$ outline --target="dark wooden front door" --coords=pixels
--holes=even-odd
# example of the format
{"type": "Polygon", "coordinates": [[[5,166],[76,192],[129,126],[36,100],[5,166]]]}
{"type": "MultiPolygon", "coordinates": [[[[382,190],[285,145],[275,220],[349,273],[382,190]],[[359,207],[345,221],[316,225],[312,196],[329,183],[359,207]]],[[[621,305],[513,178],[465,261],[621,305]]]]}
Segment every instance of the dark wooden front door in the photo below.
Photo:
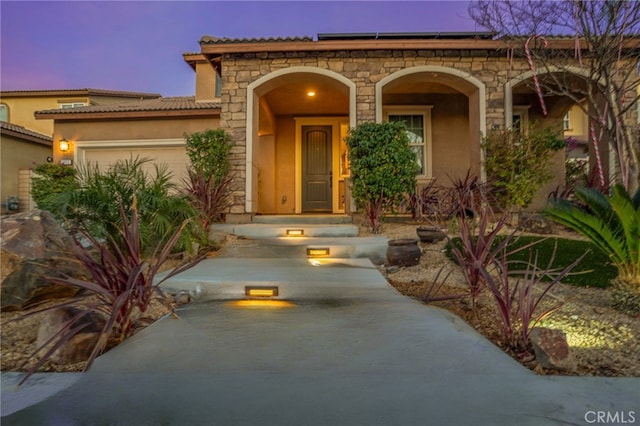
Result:
{"type": "Polygon", "coordinates": [[[302,126],[302,212],[332,212],[332,126],[302,126]]]}

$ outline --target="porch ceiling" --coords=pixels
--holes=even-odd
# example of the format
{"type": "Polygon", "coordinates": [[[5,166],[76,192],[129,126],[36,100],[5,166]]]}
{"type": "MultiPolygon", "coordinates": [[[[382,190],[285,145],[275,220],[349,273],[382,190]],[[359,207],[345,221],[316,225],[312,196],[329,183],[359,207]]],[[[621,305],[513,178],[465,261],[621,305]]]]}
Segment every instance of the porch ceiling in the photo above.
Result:
{"type": "Polygon", "coordinates": [[[323,81],[295,81],[290,83],[286,83],[270,91],[264,95],[265,99],[269,105],[272,112],[277,115],[348,115],[349,111],[349,99],[347,87],[343,87],[323,81]],[[315,96],[308,96],[309,91],[314,91],[315,96]]]}
{"type": "Polygon", "coordinates": [[[423,93],[446,94],[457,94],[462,93],[468,96],[478,88],[461,78],[443,73],[431,72],[425,73],[419,73],[411,74],[390,82],[383,89],[385,94],[406,94],[423,93]]]}

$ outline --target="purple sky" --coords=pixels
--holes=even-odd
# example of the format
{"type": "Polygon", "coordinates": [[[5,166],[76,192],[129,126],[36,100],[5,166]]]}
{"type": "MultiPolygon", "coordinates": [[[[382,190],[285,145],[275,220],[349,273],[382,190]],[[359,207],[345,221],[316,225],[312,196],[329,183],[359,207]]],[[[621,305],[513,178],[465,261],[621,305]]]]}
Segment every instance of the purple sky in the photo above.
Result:
{"type": "Polygon", "coordinates": [[[154,92],[167,96],[194,95],[194,74],[182,58],[183,52],[199,52],[199,37],[206,35],[229,37],[315,36],[319,33],[481,31],[467,15],[467,1],[284,1],[184,1],[50,1],[42,2],[1,0],[0,4],[1,36],[0,89],[7,90],[91,88],[154,92]]]}

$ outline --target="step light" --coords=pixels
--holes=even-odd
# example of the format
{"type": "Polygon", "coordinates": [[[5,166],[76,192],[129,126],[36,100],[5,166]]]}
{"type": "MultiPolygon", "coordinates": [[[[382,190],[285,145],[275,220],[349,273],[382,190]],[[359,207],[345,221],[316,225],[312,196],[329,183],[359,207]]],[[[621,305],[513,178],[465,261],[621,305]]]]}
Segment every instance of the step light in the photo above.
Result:
{"type": "Polygon", "coordinates": [[[297,306],[295,303],[285,300],[269,299],[247,299],[245,300],[235,300],[227,302],[226,301],[226,305],[235,308],[263,309],[268,309],[289,308],[297,306]]]}
{"type": "Polygon", "coordinates": [[[245,286],[245,295],[251,297],[273,297],[278,296],[278,286],[245,286]]]}
{"type": "Polygon", "coordinates": [[[307,256],[310,257],[326,257],[330,255],[330,249],[328,248],[307,248],[307,256]]]}
{"type": "Polygon", "coordinates": [[[286,231],[286,235],[292,237],[299,237],[304,236],[304,230],[302,229],[287,229],[286,231]]]}

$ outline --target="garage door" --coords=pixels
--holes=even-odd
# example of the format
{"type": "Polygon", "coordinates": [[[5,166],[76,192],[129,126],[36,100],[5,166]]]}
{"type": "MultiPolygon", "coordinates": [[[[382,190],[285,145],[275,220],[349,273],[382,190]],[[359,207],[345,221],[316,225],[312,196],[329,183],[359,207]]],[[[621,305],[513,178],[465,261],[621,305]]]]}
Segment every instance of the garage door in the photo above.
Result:
{"type": "Polygon", "coordinates": [[[100,147],[90,148],[88,147],[84,148],[83,159],[86,163],[97,164],[101,170],[105,170],[112,164],[119,160],[124,160],[137,157],[152,160],[145,164],[145,171],[154,174],[154,164],[166,164],[169,170],[173,175],[173,179],[174,183],[180,183],[185,176],[189,160],[184,147],[143,147],[139,148],[133,147],[100,147]]]}

